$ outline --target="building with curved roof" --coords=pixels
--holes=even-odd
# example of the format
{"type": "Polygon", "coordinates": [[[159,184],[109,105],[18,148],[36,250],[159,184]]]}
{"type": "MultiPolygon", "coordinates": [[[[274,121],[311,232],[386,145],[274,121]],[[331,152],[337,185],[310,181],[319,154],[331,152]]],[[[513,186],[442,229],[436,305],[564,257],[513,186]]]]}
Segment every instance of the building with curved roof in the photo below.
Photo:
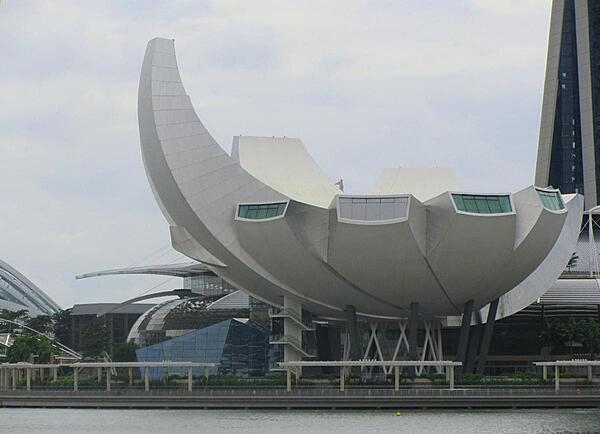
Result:
{"type": "Polygon", "coordinates": [[[50,315],[61,310],[60,306],[55,302],[44,292],[26,277],[14,268],[0,259],[0,309],[19,310],[24,309],[28,310],[30,315],[34,316],[40,314],[50,315]]]}
{"type": "MultiPolygon", "coordinates": [[[[411,171],[412,183],[401,182],[406,173],[386,172],[375,194],[355,195],[342,192],[327,179],[299,139],[267,137],[235,137],[231,157],[220,147],[196,115],[179,75],[173,40],[155,38],[148,43],[141,74],[138,99],[138,117],[143,160],[153,193],[171,228],[172,245],[182,253],[201,262],[236,287],[286,312],[286,340],[301,341],[303,311],[327,321],[385,320],[426,319],[464,315],[466,326],[477,318],[505,317],[527,306],[543,294],[560,275],[576,244],[583,210],[583,198],[578,194],[564,195],[554,188],[531,186],[515,193],[457,192],[454,177],[443,168],[435,177],[432,170],[411,171]],[[432,189],[415,188],[422,183],[435,183],[432,189]]],[[[285,360],[301,356],[287,353],[285,360]]]]}

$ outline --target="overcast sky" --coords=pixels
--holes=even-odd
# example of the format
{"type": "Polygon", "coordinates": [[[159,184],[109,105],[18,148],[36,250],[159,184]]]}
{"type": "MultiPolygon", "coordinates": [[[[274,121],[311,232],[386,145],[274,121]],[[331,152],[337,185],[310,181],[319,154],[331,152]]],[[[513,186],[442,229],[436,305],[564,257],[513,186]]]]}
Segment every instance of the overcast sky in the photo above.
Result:
{"type": "Polygon", "coordinates": [[[253,1],[119,0],[111,1],[3,0],[0,7],[0,145],[0,258],[19,269],[64,307],[83,302],[122,301],[164,282],[158,289],[176,288],[180,281],[154,277],[109,277],[76,281],[73,276],[83,272],[148,263],[170,263],[181,259],[169,246],[168,227],[153,198],[141,162],[136,112],[138,79],[146,42],[156,36],[175,38],[181,75],[201,119],[227,151],[235,134],[299,137],[332,180],[343,178],[347,192],[368,192],[384,166],[452,166],[463,189],[490,192],[520,190],[533,182],[551,0],[493,0],[253,1]]]}

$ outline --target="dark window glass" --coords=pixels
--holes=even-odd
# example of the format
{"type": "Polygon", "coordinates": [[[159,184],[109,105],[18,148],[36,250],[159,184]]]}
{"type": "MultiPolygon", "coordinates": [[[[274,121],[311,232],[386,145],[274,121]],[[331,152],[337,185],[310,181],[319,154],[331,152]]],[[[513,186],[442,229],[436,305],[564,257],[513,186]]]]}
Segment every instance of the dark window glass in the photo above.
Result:
{"type": "Polygon", "coordinates": [[[488,195],[490,196],[459,194],[452,194],[452,197],[457,209],[460,211],[481,214],[495,214],[508,213],[512,212],[512,209],[509,196],[488,195]]]}
{"type": "Polygon", "coordinates": [[[283,215],[285,211],[286,203],[284,202],[282,203],[259,204],[249,205],[239,205],[238,210],[238,217],[242,218],[251,219],[263,219],[275,217],[283,215]]]}
{"type": "MultiPolygon", "coordinates": [[[[574,0],[565,0],[559,57],[558,83],[551,148],[550,167],[548,183],[566,193],[583,193],[583,169],[580,112],[580,103],[578,75],[576,24],[574,0]]],[[[592,40],[590,44],[592,67],[592,82],[594,82],[594,54],[593,27],[590,21],[590,36],[592,40]]],[[[598,1],[590,1],[589,6],[596,5],[597,10],[598,1]]],[[[592,13],[590,9],[590,20],[592,13]]]]}

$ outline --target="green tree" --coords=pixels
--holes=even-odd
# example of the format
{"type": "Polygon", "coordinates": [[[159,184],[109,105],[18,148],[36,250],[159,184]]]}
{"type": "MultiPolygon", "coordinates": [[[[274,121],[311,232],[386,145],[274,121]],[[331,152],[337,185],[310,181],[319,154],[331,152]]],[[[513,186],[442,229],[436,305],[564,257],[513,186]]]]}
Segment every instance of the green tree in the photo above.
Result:
{"type": "Polygon", "coordinates": [[[133,342],[117,342],[113,344],[113,350],[111,356],[112,360],[116,362],[132,362],[137,360],[136,354],[135,350],[139,347],[133,342]]]}
{"type": "Polygon", "coordinates": [[[19,333],[14,336],[13,344],[6,351],[7,361],[11,363],[26,362],[30,360],[30,355],[38,355],[37,363],[49,363],[52,355],[57,352],[50,339],[45,336],[37,335],[26,333],[19,333]]]}
{"type": "Polygon", "coordinates": [[[53,331],[55,339],[64,345],[68,347],[72,347],[72,326],[71,315],[72,309],[66,309],[55,313],[53,316],[53,331]]]}
{"type": "Polygon", "coordinates": [[[567,268],[569,272],[571,272],[573,267],[576,267],[579,259],[579,256],[575,253],[577,252],[573,252],[567,264],[566,268],[567,268]]]}
{"type": "Polygon", "coordinates": [[[26,323],[27,327],[29,327],[41,333],[48,334],[53,332],[53,320],[52,316],[48,315],[39,315],[28,319],[26,323]]]}
{"type": "Polygon", "coordinates": [[[581,340],[587,350],[589,354],[590,359],[595,359],[596,354],[600,352],[600,323],[592,321],[583,321],[581,328],[581,340]]]}
{"type": "Polygon", "coordinates": [[[96,318],[88,324],[83,330],[81,336],[81,351],[85,357],[98,356],[103,351],[108,351],[109,347],[110,333],[108,328],[103,318],[96,318]]]}
{"type": "MultiPolygon", "coordinates": [[[[24,309],[15,311],[7,309],[2,309],[0,312],[0,318],[21,323],[25,323],[29,319],[29,315],[28,310],[24,309]]],[[[0,326],[0,332],[11,332],[16,326],[10,323],[2,323],[0,326]]]]}
{"type": "Polygon", "coordinates": [[[544,324],[544,328],[540,334],[540,338],[547,348],[548,346],[550,358],[552,355],[553,350],[562,345],[564,341],[564,326],[562,322],[558,320],[546,320],[544,324]]]}
{"type": "Polygon", "coordinates": [[[582,326],[581,322],[571,319],[570,321],[563,325],[562,330],[563,336],[566,342],[570,349],[570,353],[571,359],[573,356],[573,349],[576,342],[581,338],[582,330],[582,326]]]}

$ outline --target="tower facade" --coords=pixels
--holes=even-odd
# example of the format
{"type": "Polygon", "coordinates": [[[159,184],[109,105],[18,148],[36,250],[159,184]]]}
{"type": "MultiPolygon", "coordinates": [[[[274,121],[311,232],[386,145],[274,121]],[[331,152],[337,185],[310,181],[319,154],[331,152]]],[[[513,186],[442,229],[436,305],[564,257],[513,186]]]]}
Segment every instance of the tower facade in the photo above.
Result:
{"type": "Polygon", "coordinates": [[[535,182],[539,186],[552,186],[560,189],[562,193],[579,193],[584,195],[586,210],[600,204],[600,2],[596,0],[554,0],[552,7],[548,52],[535,182]]]}

